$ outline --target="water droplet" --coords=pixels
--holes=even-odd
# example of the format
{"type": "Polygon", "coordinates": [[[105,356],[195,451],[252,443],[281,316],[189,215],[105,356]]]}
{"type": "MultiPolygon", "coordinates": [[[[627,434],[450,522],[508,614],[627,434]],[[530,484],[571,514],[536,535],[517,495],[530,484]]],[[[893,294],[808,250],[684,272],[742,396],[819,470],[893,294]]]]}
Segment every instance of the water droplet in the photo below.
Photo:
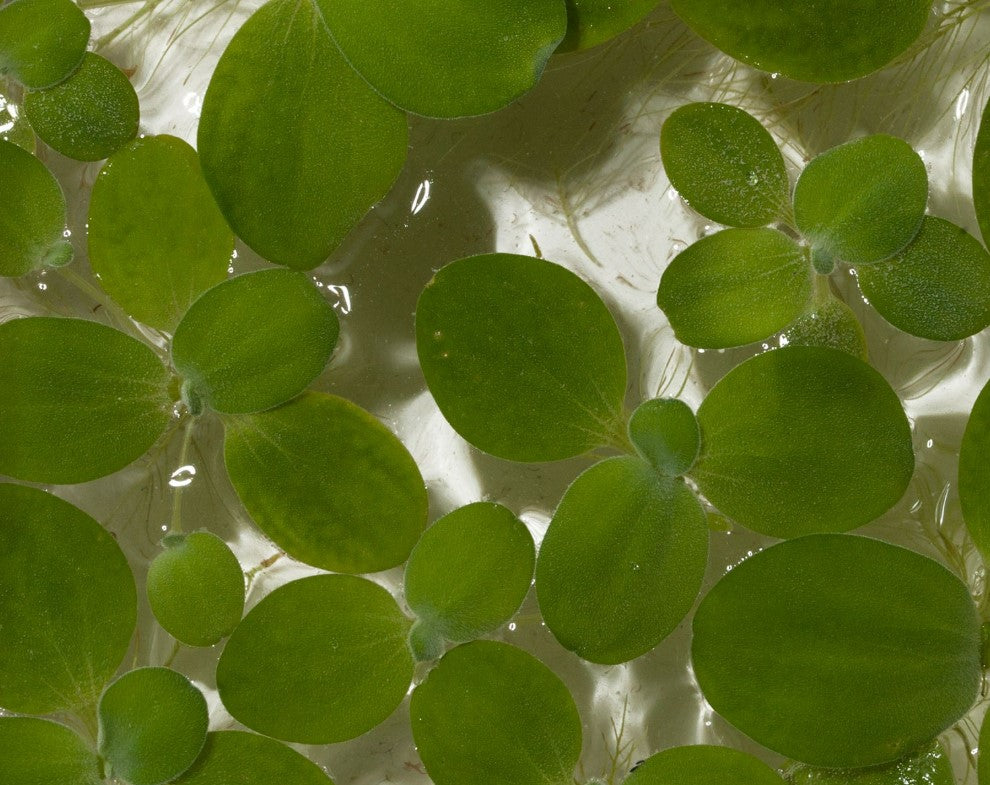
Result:
{"type": "Polygon", "coordinates": [[[515,631],[517,627],[516,623],[512,622],[508,626],[509,631],[515,631]]]}
{"type": "Polygon", "coordinates": [[[637,563],[631,563],[631,569],[634,571],[639,571],[641,566],[637,563]]]}
{"type": "Polygon", "coordinates": [[[46,291],[48,287],[47,288],[47,284],[43,283],[38,283],[37,288],[41,291],[46,291]]]}
{"type": "Polygon", "coordinates": [[[425,179],[419,185],[412,201],[411,206],[411,214],[416,215],[424,208],[430,197],[431,193],[431,180],[425,179]]]}
{"type": "Polygon", "coordinates": [[[436,330],[433,334],[433,338],[438,341],[442,339],[443,337],[443,332],[440,330],[436,330]]]}
{"type": "Polygon", "coordinates": [[[751,186],[757,186],[759,183],[759,178],[756,172],[751,172],[747,179],[747,183],[751,186]]]}
{"type": "Polygon", "coordinates": [[[181,488],[190,485],[195,477],[196,473],[196,466],[189,464],[180,467],[171,474],[168,485],[174,488],[181,488]]]}

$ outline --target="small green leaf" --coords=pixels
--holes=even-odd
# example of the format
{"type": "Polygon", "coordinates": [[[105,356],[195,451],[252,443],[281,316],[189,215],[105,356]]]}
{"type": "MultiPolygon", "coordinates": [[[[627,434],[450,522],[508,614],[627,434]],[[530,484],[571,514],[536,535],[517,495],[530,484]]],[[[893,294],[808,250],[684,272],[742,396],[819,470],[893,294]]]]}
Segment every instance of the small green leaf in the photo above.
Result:
{"type": "Polygon", "coordinates": [[[622,409],[626,383],[626,368],[622,340],[613,317],[591,287],[565,268],[539,259],[507,254],[490,254],[461,259],[441,269],[420,296],[416,313],[417,352],[430,390],[446,420],[471,444],[497,457],[524,462],[551,461],[575,456],[602,445],[624,440],[622,409]]]}
{"type": "Polygon", "coordinates": [[[990,243],[990,118],[990,101],[983,109],[981,122],[975,145],[973,163],[972,186],[974,205],[981,234],[985,243],[990,243]]]}
{"type": "Polygon", "coordinates": [[[644,402],[635,410],[629,422],[629,433],[631,441],[639,453],[662,475],[673,477],[687,473],[694,464],[700,452],[701,438],[699,424],[689,406],[678,399],[652,399],[644,402]]]}
{"type": "Polygon", "coordinates": [[[126,653],[136,621],[136,592],[133,578],[125,558],[114,538],[89,516],[65,501],[36,489],[0,483],[0,692],[0,707],[15,712],[42,714],[79,708],[95,702],[106,682],[111,678],[126,653]]]}
{"type": "Polygon", "coordinates": [[[217,666],[217,686],[224,705],[237,720],[256,731],[282,740],[313,744],[339,742],[361,735],[386,719],[404,698],[413,677],[413,661],[406,642],[410,624],[388,592],[366,579],[342,575],[320,575],[296,580],[275,590],[251,610],[230,638],[217,666]]]}
{"type": "Polygon", "coordinates": [[[0,76],[9,75],[26,87],[32,89],[48,88],[67,78],[79,65],[83,58],[90,35],[90,21],[72,0],[16,0],[0,8],[0,76]]]}
{"type": "Polygon", "coordinates": [[[0,717],[0,769],[4,782],[15,785],[102,785],[98,757],[75,732],[60,724],[48,720],[26,717],[0,717]]]}
{"type": "Polygon", "coordinates": [[[788,782],[792,785],[954,785],[955,781],[950,761],[940,743],[934,740],[921,751],[890,764],[862,769],[824,769],[799,765],[788,773],[788,782]]]}
{"type": "Polygon", "coordinates": [[[455,642],[469,641],[495,629],[505,622],[517,611],[528,591],[533,577],[535,553],[533,540],[525,525],[509,510],[499,504],[479,502],[460,508],[443,517],[426,530],[410,555],[405,572],[406,601],[423,625],[444,639],[455,642]]]}
{"type": "Polygon", "coordinates": [[[858,279],[863,292],[875,309],[890,323],[909,334],[932,340],[953,341],[974,335],[990,325],[990,256],[979,242],[963,229],[944,219],[926,216],[919,233],[913,242],[893,258],[874,265],[864,265],[858,269],[858,279]]]}
{"type": "Polygon", "coordinates": [[[664,272],[657,294],[657,303],[669,319],[677,337],[682,343],[702,348],[723,348],[741,345],[764,339],[786,326],[808,307],[812,294],[814,273],[805,251],[792,239],[773,229],[757,228],[753,229],[729,229],[704,237],[677,255],[664,272]]]}
{"type": "Polygon", "coordinates": [[[973,407],[962,440],[959,457],[959,494],[963,518],[971,537],[984,558],[990,560],[990,383],[982,389],[973,407]]]}
{"type": "Polygon", "coordinates": [[[274,785],[281,783],[288,785],[333,785],[325,773],[314,763],[288,746],[264,736],[238,731],[208,733],[206,744],[198,762],[176,781],[174,785],[274,785]]]}
{"type": "Polygon", "coordinates": [[[139,138],[113,155],[102,168],[93,188],[89,209],[88,243],[90,263],[103,288],[133,317],[153,327],[172,332],[192,302],[206,290],[225,279],[235,237],[222,217],[204,180],[196,152],[182,140],[166,135],[139,138]]]}
{"type": "Polygon", "coordinates": [[[661,477],[643,459],[619,456],[602,462],[582,473],[568,489],[554,515],[541,546],[536,575],[537,592],[544,621],[562,645],[590,661],[610,664],[628,661],[652,649],[680,623],[696,599],[706,567],[708,544],[708,529],[704,511],[691,490],[678,478],[661,477]]]}
{"type": "Polygon", "coordinates": [[[511,645],[491,641],[474,641],[450,650],[413,693],[409,710],[417,749],[431,779],[437,785],[490,785],[495,771],[499,785],[574,785],[574,770],[581,752],[582,724],[572,697],[557,676],[537,659],[511,645]]]}
{"type": "Polygon", "coordinates": [[[64,484],[84,482],[115,472],[144,454],[162,434],[171,416],[171,402],[167,395],[168,372],[150,348],[116,330],[87,320],[46,317],[27,317],[0,324],[0,473],[26,481],[64,484]]]}
{"type": "Polygon", "coordinates": [[[277,409],[253,415],[226,418],[225,461],[233,486],[252,519],[276,544],[292,556],[314,566],[338,572],[368,573],[388,569],[405,561],[426,525],[428,504],[425,486],[416,464],[398,439],[371,415],[343,398],[310,392],[277,409]]]}
{"type": "Polygon", "coordinates": [[[784,332],[783,337],[789,346],[816,346],[832,348],[845,352],[864,361],[868,360],[867,342],[862,326],[850,308],[845,303],[830,295],[824,302],[820,302],[799,317],[784,332]]]}
{"type": "Polygon", "coordinates": [[[692,655],[694,671],[706,699],[718,713],[755,741],[795,760],[817,766],[854,768],[888,763],[916,750],[954,723],[973,706],[981,679],[979,618],[966,585],[938,563],[906,549],[862,537],[829,534],[808,536],[773,546],[733,568],[702,601],[695,616],[692,655]]]}
{"type": "MultiPolygon", "coordinates": [[[[204,172],[221,210],[237,234],[253,249],[268,260],[300,269],[310,269],[322,263],[375,203],[387,193],[407,157],[407,117],[376,94],[347,63],[331,39],[317,10],[311,0],[273,0],[254,13],[235,35],[216,68],[205,97],[197,138],[204,172]]],[[[380,37],[383,17],[373,25],[380,37]]]]}
{"type": "Polygon", "coordinates": [[[238,276],[215,286],[197,299],[177,326],[172,343],[172,361],[193,392],[204,404],[219,412],[232,414],[249,413],[272,408],[298,395],[323,371],[335,347],[339,332],[339,322],[333,309],[305,274],[282,269],[269,269],[238,276]]]}
{"type": "Polygon", "coordinates": [[[816,253],[852,264],[865,264],[887,259],[909,244],[921,227],[928,196],[928,180],[925,165],[916,152],[903,140],[887,135],[872,135],[834,148],[814,158],[803,171],[794,190],[794,211],[797,227],[810,242],[816,253]]]}
{"type": "Polygon", "coordinates": [[[559,53],[582,50],[596,46],[618,35],[637,24],[659,4],[659,0],[627,0],[622,3],[616,3],[609,0],[567,0],[568,18],[568,27],[566,36],[555,52],[559,53]]]}
{"type": "Polygon", "coordinates": [[[66,80],[54,87],[27,95],[24,102],[24,110],[38,137],[55,150],[68,157],[83,161],[103,160],[136,137],[139,121],[139,105],[137,96],[129,80],[115,65],[98,55],[87,52],[79,69],[66,80]]]}
{"type": "Polygon", "coordinates": [[[109,766],[112,775],[134,785],[160,785],[173,779],[190,767],[199,755],[205,742],[208,728],[208,712],[205,697],[185,676],[164,667],[144,667],[124,674],[107,687],[100,700],[98,711],[99,723],[99,751],[109,766]]]}
{"type": "Polygon", "coordinates": [[[237,559],[223,540],[208,532],[195,532],[189,535],[168,535],[163,542],[164,549],[149,565],[147,580],[147,594],[154,615],[163,628],[179,641],[192,646],[211,646],[231,633],[241,619],[245,594],[243,573],[237,559]]]}
{"type": "Polygon", "coordinates": [[[656,754],[639,764],[625,781],[623,785],[783,785],[783,781],[777,773],[763,762],[749,754],[725,747],[700,745],[671,748],[656,754]]]}
{"type": "Polygon", "coordinates": [[[817,532],[851,530],[876,518],[898,501],[910,482],[914,464],[910,427],[899,400],[884,378],[870,366],[847,353],[823,347],[787,347],[755,356],[729,372],[711,391],[698,411],[703,443],[702,455],[692,473],[702,493],[722,512],[743,525],[770,536],[785,538],[817,532]]]}
{"type": "Polygon", "coordinates": [[[12,277],[20,276],[49,264],[59,266],[72,258],[72,246],[64,238],[66,219],[66,203],[59,184],[40,160],[11,142],[0,141],[0,180],[4,185],[5,198],[0,206],[0,275],[12,277]]]}
{"type": "Polygon", "coordinates": [[[727,226],[740,227],[761,227],[779,219],[788,196],[789,184],[783,157],[775,141],[759,121],[741,109],[723,103],[691,103],[677,109],[663,124],[660,137],[660,148],[663,165],[670,183],[691,206],[702,215],[727,226]]]}

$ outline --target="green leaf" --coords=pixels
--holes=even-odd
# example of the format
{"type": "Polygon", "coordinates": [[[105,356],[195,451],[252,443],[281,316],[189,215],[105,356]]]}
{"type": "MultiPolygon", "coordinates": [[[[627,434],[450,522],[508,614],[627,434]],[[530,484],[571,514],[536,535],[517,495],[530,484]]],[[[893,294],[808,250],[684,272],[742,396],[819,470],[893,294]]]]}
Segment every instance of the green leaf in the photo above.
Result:
{"type": "Polygon", "coordinates": [[[622,3],[615,3],[608,0],[567,0],[568,20],[567,34],[555,52],[560,53],[588,49],[611,39],[637,24],[659,4],[659,0],[627,0],[622,3]]]}
{"type": "Polygon", "coordinates": [[[225,279],[235,237],[222,217],[204,180],[196,153],[185,141],[164,135],[139,138],[113,155],[103,167],[94,185],[89,208],[88,241],[90,263],[103,288],[133,317],[153,327],[172,332],[193,301],[207,289],[225,279]]]}
{"type": "Polygon", "coordinates": [[[534,86],[540,77],[548,59],[566,33],[567,17],[564,0],[412,0],[399,4],[384,0],[365,0],[361,4],[315,0],[333,38],[349,62],[381,95],[401,108],[422,115],[448,118],[484,114],[504,107],[534,86]]]}
{"type": "Polygon", "coordinates": [[[340,324],[333,309],[305,274],[282,269],[269,269],[238,276],[215,286],[197,299],[176,328],[172,344],[172,357],[175,368],[184,377],[189,393],[215,411],[232,414],[249,413],[272,408],[298,395],[323,371],[337,342],[340,324]],[[268,318],[259,318],[259,314],[269,314],[268,318]]]}
{"type": "MultiPolygon", "coordinates": [[[[310,0],[275,0],[263,6],[240,28],[221,58],[206,93],[197,137],[204,173],[222,211],[237,234],[254,250],[269,260],[298,269],[310,269],[322,263],[366,213],[391,187],[405,161],[408,133],[406,116],[383,100],[350,68],[329,36],[320,15],[310,0]]],[[[375,24],[376,35],[381,35],[381,18],[375,24]]]]}
{"type": "Polygon", "coordinates": [[[906,50],[920,35],[931,13],[932,0],[832,0],[826,4],[800,0],[753,0],[743,3],[732,0],[672,0],[673,10],[699,35],[729,55],[763,71],[781,74],[796,80],[824,83],[849,81],[880,69],[906,50]]]}
{"type": "Polygon", "coordinates": [[[195,532],[188,535],[168,535],[163,541],[164,550],[156,556],[149,566],[147,578],[147,592],[152,611],[161,626],[179,641],[192,646],[211,646],[230,634],[240,621],[243,610],[245,592],[244,576],[238,561],[224,541],[209,532],[195,532]]]}
{"type": "Polygon", "coordinates": [[[812,295],[814,273],[805,251],[792,239],[773,229],[756,228],[752,229],[729,229],[704,237],[677,255],[664,272],[658,291],[657,302],[668,318],[678,339],[685,344],[702,348],[723,348],[741,345],[764,339],[786,326],[807,308],[812,295]]]}
{"type": "Polygon", "coordinates": [[[933,741],[921,751],[890,764],[862,769],[824,769],[799,765],[788,773],[788,781],[793,785],[954,785],[955,781],[950,761],[942,747],[937,741],[933,741]]]}
{"type": "Polygon", "coordinates": [[[361,735],[386,719],[404,698],[413,676],[413,661],[406,642],[410,624],[388,591],[365,579],[342,575],[318,575],[297,580],[278,588],[251,610],[230,638],[217,666],[217,686],[224,705],[238,721],[258,732],[284,740],[320,745],[342,741],[361,735]]]}
{"type": "Polygon", "coordinates": [[[867,342],[862,326],[850,308],[845,303],[830,295],[824,302],[818,302],[789,326],[782,336],[790,346],[816,346],[832,348],[845,352],[864,361],[868,360],[867,342]]]}
{"type": "Polygon", "coordinates": [[[36,489],[0,483],[0,688],[0,707],[15,712],[42,714],[81,708],[95,702],[106,682],[111,678],[126,653],[136,622],[136,589],[130,569],[114,538],[89,516],[61,499],[36,489]]]}
{"type": "Polygon", "coordinates": [[[0,140],[0,180],[4,185],[5,197],[0,207],[0,275],[11,277],[20,276],[47,265],[59,266],[71,260],[73,252],[71,244],[64,239],[66,220],[66,203],[59,184],[43,164],[35,156],[10,142],[0,140]]]}
{"type": "Polygon", "coordinates": [[[972,187],[975,211],[984,243],[990,243],[990,118],[990,101],[984,108],[974,150],[972,181],[972,187]]]}
{"type": "Polygon", "coordinates": [[[741,109],[722,103],[691,103],[677,109],[663,124],[660,137],[660,148],[663,165],[670,183],[697,212],[721,224],[736,227],[759,227],[767,225],[780,217],[789,193],[789,182],[784,160],[775,141],[759,121],[741,109]]]}
{"type": "Polygon", "coordinates": [[[903,140],[888,135],[872,135],[834,148],[814,158],[803,171],[796,185],[794,195],[794,211],[797,227],[810,242],[816,254],[828,260],[839,260],[852,264],[866,264],[889,258],[909,244],[921,227],[928,198],[928,180],[925,165],[916,152],[903,140]]]}
{"type": "Polygon", "coordinates": [[[343,398],[317,393],[307,393],[282,407],[259,414],[226,418],[225,462],[232,484],[252,519],[276,544],[294,558],[324,569],[339,572],[367,573],[391,568],[405,561],[427,523],[427,498],[425,486],[416,464],[398,439],[371,415],[343,398]]]}
{"type": "Polygon", "coordinates": [[[990,256],[979,242],[959,226],[940,218],[926,216],[916,239],[892,259],[858,268],[858,279],[862,290],[872,306],[890,323],[909,334],[933,340],[952,341],[975,335],[990,324],[990,256]]]}
{"type": "Polygon", "coordinates": [[[3,781],[15,785],[101,785],[102,781],[97,756],[75,732],[58,723],[42,719],[26,717],[0,717],[0,770],[3,774],[3,781]]]}
{"type": "Polygon", "coordinates": [[[420,295],[416,313],[417,352],[430,390],[446,420],[472,445],[499,458],[524,462],[553,461],[578,455],[599,446],[624,441],[622,408],[627,378],[622,340],[613,317],[591,287],[567,269],[539,259],[507,254],[490,254],[461,259],[441,269],[420,295]]]}
{"type": "Polygon", "coordinates": [[[138,98],[128,78],[112,63],[96,54],[86,52],[79,69],[66,80],[54,87],[27,95],[24,102],[24,110],[38,137],[55,150],[68,157],[83,161],[103,160],[136,137],[139,121],[138,98]]]}
{"type": "Polygon", "coordinates": [[[26,481],[63,484],[84,482],[118,471],[145,453],[161,435],[170,419],[171,403],[167,395],[168,372],[150,348],[116,330],[87,320],[46,317],[27,317],[0,324],[0,434],[0,473],[26,481]]]}
{"type": "Polygon", "coordinates": [[[959,453],[959,494],[963,518],[970,535],[984,558],[990,561],[990,383],[982,389],[974,405],[965,429],[959,453]]]}
{"type": "Polygon", "coordinates": [[[107,762],[112,775],[134,785],[160,785],[173,779],[190,767],[199,755],[205,742],[208,728],[208,714],[206,700],[200,691],[183,675],[164,667],[146,667],[130,671],[113,682],[102,695],[98,708],[100,753],[107,762]]]}
{"type": "Polygon", "coordinates": [[[660,477],[648,463],[635,457],[616,457],[602,462],[585,471],[570,485],[553,517],[540,550],[535,580],[543,619],[560,643],[588,661],[610,664],[624,662],[646,653],[673,631],[692,607],[700,588],[707,561],[708,529],[705,513],[693,493],[680,478],[660,477]]]}
{"type": "Polygon", "coordinates": [[[711,391],[697,412],[703,439],[702,455],[692,473],[702,493],[726,515],[749,528],[771,536],[785,538],[817,532],[851,530],[876,518],[899,500],[911,479],[914,462],[910,428],[898,398],[883,377],[868,365],[847,353],[822,347],[788,347],[758,355],[729,372],[711,391]]]}
{"type": "Polygon", "coordinates": [[[630,440],[640,454],[662,475],[673,477],[687,473],[694,464],[700,452],[701,440],[699,423],[688,405],[677,399],[655,399],[645,401],[634,412],[629,422],[630,440]]]}
{"type": "Polygon", "coordinates": [[[955,722],[974,705],[981,679],[980,621],[966,585],[939,564],[914,552],[875,540],[845,535],[812,535],[773,546],[733,568],[702,601],[695,616],[692,655],[694,671],[706,699],[719,714],[757,742],[793,759],[816,766],[853,768],[883,764],[912,753],[955,722]]]}
{"type": "Polygon", "coordinates": [[[325,773],[309,759],[283,744],[263,736],[237,731],[209,733],[203,752],[193,767],[175,781],[175,785],[266,785],[282,783],[286,785],[332,785],[325,773]]]}
{"type": "Polygon", "coordinates": [[[449,641],[459,642],[472,640],[499,627],[517,611],[528,591],[533,577],[535,554],[533,539],[525,525],[508,509],[496,503],[478,502],[460,508],[443,517],[426,530],[410,555],[405,572],[405,594],[408,605],[428,631],[449,641]]]}
{"type": "Polygon", "coordinates": [[[72,0],[16,0],[0,8],[0,76],[9,75],[26,87],[32,89],[48,88],[67,78],[79,65],[83,58],[90,35],[90,22],[72,0]]]}
{"type": "Polygon", "coordinates": [[[498,785],[572,785],[582,743],[582,724],[571,695],[556,675],[536,658],[510,645],[491,641],[473,641],[449,651],[413,693],[410,708],[413,733],[420,757],[435,785],[492,785],[492,772],[497,772],[498,785]]]}
{"type": "Polygon", "coordinates": [[[652,756],[638,765],[625,781],[623,785],[783,785],[783,781],[777,773],[763,762],[749,754],[725,747],[700,745],[671,748],[652,756]]]}

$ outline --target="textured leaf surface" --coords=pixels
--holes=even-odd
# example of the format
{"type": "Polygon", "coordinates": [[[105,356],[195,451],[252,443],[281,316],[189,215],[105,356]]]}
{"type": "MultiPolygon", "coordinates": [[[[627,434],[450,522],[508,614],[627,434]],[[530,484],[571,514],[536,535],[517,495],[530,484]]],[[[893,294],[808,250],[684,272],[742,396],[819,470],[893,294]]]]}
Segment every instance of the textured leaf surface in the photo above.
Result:
{"type": "Polygon", "coordinates": [[[26,717],[1,717],[0,722],[0,767],[5,781],[14,785],[97,785],[103,782],[97,756],[75,732],[60,724],[42,719],[26,717]]]}
{"type": "Polygon", "coordinates": [[[686,403],[676,399],[653,399],[643,403],[634,411],[629,423],[630,440],[642,456],[661,474],[672,477],[684,474],[694,465],[700,450],[700,429],[696,417],[686,403]]]}
{"type": "Polygon", "coordinates": [[[568,24],[567,33],[556,53],[587,49],[607,41],[632,27],[646,16],[658,5],[658,0],[628,0],[622,3],[615,3],[608,0],[571,0],[567,3],[568,15],[568,24]]]}
{"type": "Polygon", "coordinates": [[[990,383],[983,388],[972,409],[962,440],[959,458],[959,495],[964,520],[971,537],[985,558],[990,558],[990,383]]]}
{"type": "Polygon", "coordinates": [[[279,782],[288,785],[332,785],[324,772],[314,763],[288,746],[263,736],[239,731],[225,731],[208,734],[203,752],[193,767],[175,781],[175,785],[272,785],[279,782]]]}
{"type": "Polygon", "coordinates": [[[788,773],[788,781],[793,785],[953,785],[955,781],[950,761],[940,743],[936,741],[928,745],[921,751],[890,764],[862,769],[824,769],[800,765],[788,773]]]}
{"type": "Polygon", "coordinates": [[[730,748],[704,745],[695,745],[672,748],[656,754],[639,764],[633,773],[624,781],[626,785],[783,785],[783,781],[777,773],[763,762],[751,755],[730,748]]]}
{"type": "Polygon", "coordinates": [[[16,0],[0,9],[0,75],[9,75],[28,88],[35,89],[50,87],[68,77],[83,59],[90,33],[90,22],[76,4],[70,0],[16,0]]]}
{"type": "Polygon", "coordinates": [[[864,361],[868,361],[868,350],[866,338],[862,326],[850,308],[840,300],[831,296],[823,302],[820,302],[793,322],[784,333],[788,346],[816,346],[832,348],[845,352],[864,361]]]}

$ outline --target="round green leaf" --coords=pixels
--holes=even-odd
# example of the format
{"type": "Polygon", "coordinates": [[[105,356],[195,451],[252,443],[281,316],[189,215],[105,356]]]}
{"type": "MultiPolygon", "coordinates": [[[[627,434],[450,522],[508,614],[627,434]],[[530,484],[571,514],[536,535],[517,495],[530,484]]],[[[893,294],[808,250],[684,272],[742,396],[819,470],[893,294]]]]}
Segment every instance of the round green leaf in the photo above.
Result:
{"type": "Polygon", "coordinates": [[[112,63],[96,54],[86,52],[79,69],[66,80],[53,88],[27,94],[24,103],[24,110],[38,137],[55,150],[71,158],[83,161],[95,161],[103,159],[117,151],[136,136],[139,122],[138,98],[128,78],[112,63]]]}
{"type": "Polygon", "coordinates": [[[88,242],[90,263],[103,288],[133,317],[153,327],[172,332],[193,301],[208,288],[224,280],[234,244],[233,235],[219,211],[204,180],[196,152],[182,140],[164,135],[139,138],[113,155],[103,167],[94,186],[89,207],[88,242]]]}
{"type": "Polygon", "coordinates": [[[959,719],[974,703],[981,678],[979,618],[966,586],[940,564],[913,552],[868,538],[830,534],[805,537],[776,545],[750,558],[723,577],[702,602],[695,616],[692,656],[695,675],[709,704],[728,721],[766,747],[802,762],[827,767],[865,767],[890,762],[918,749],[959,719]]]}
{"type": "Polygon", "coordinates": [[[87,320],[46,317],[27,317],[0,324],[0,466],[0,472],[21,480],[59,484],[85,482],[115,472],[141,456],[156,442],[170,420],[171,404],[167,394],[168,371],[148,347],[116,330],[87,320]]]}
{"type": "Polygon", "coordinates": [[[635,410],[629,422],[629,438],[637,450],[660,474],[672,477],[684,474],[690,470],[699,455],[701,443],[700,429],[697,420],[689,406],[678,399],[652,399],[644,402],[635,410]]]}
{"type": "Polygon", "coordinates": [[[703,439],[702,455],[692,473],[702,493],[723,513],[747,527],[768,535],[783,538],[818,532],[851,530],[876,518],[898,501],[910,482],[914,464],[910,427],[897,397],[883,377],[866,363],[842,351],[821,347],[787,347],[756,356],[731,371],[712,390],[697,412],[703,439]]]}
{"type": "Polygon", "coordinates": [[[102,785],[98,757],[75,732],[60,724],[42,719],[26,717],[0,717],[0,769],[4,782],[16,785],[102,785]]]}
{"type": "Polygon", "coordinates": [[[497,457],[524,462],[551,461],[571,457],[605,444],[618,443],[624,439],[622,408],[627,378],[623,345],[616,323],[600,298],[585,282],[563,267],[535,258],[506,254],[493,254],[465,258],[442,267],[420,296],[416,313],[417,352],[430,390],[446,420],[471,444],[497,457]]]}
{"type": "Polygon", "coordinates": [[[864,361],[868,360],[867,342],[863,328],[853,312],[845,303],[831,295],[823,302],[817,302],[815,306],[802,315],[789,326],[782,336],[788,346],[816,346],[827,347],[846,352],[864,361]]]}
{"type": "Polygon", "coordinates": [[[598,45],[618,35],[638,23],[658,5],[659,0],[627,0],[622,3],[616,3],[609,0],[567,0],[568,22],[567,34],[557,49],[557,53],[588,49],[598,45]]]}
{"type": "Polygon", "coordinates": [[[147,592],[152,611],[161,626],[179,641],[192,646],[210,646],[229,635],[240,621],[244,603],[244,576],[237,559],[223,540],[208,532],[195,532],[189,535],[169,535],[163,541],[164,550],[150,563],[147,578],[147,592]]]}
{"type": "Polygon", "coordinates": [[[443,517],[426,530],[410,555],[405,572],[405,593],[407,602],[422,624],[435,634],[454,642],[468,641],[493,630],[505,622],[517,611],[528,591],[533,577],[535,554],[533,539],[525,525],[509,510],[499,504],[479,502],[460,508],[443,517]]]}
{"type": "Polygon", "coordinates": [[[475,641],[449,651],[413,693],[410,708],[412,728],[418,752],[435,785],[491,785],[494,771],[500,785],[572,785],[582,743],[581,721],[571,695],[557,676],[537,659],[511,645],[490,641],[475,641]]]}
{"type": "Polygon", "coordinates": [[[773,229],[756,228],[752,229],[729,229],[704,237],[677,255],[664,272],[657,294],[657,303],[667,316],[679,340],[688,345],[703,348],[723,348],[741,345],[764,339],[788,325],[806,309],[812,296],[814,273],[805,251],[792,239],[773,229]]]}
{"type": "Polygon", "coordinates": [[[649,651],[675,628],[691,608],[700,589],[707,562],[708,530],[705,512],[692,492],[680,478],[661,477],[647,462],[635,457],[618,457],[601,462],[581,474],[568,489],[554,515],[540,549],[535,581],[544,621],[562,645],[590,661],[609,664],[625,662],[649,651]]]}
{"type": "Polygon", "coordinates": [[[365,0],[360,3],[343,3],[332,0],[315,0],[333,38],[349,62],[381,95],[401,108],[422,115],[445,118],[485,114],[505,106],[530,89],[539,80],[548,59],[566,33],[567,18],[564,0],[412,0],[399,4],[384,0],[365,0]]]}
{"type": "Polygon", "coordinates": [[[184,378],[190,395],[218,412],[236,414],[270,409],[298,395],[323,371],[335,347],[339,332],[339,323],[333,308],[304,274],[282,269],[269,269],[238,276],[215,286],[196,300],[176,328],[172,344],[172,357],[175,368],[184,378]]]}
{"type": "Polygon", "coordinates": [[[398,439],[371,415],[340,397],[308,392],[282,407],[258,414],[226,418],[225,462],[233,486],[252,519],[280,548],[301,561],[335,572],[367,573],[391,568],[405,561],[427,523],[427,497],[424,482],[413,459],[398,439]]]}
{"type": "Polygon", "coordinates": [[[973,540],[986,559],[990,560],[990,384],[986,384],[974,404],[965,430],[959,454],[959,493],[962,513],[967,528],[973,540]]]}
{"type": "Polygon", "coordinates": [[[883,262],[858,268],[858,278],[862,291],[876,310],[890,323],[909,334],[933,340],[952,341],[974,335],[990,325],[990,256],[980,243],[963,229],[944,219],[926,216],[916,239],[896,256],[883,262]]]}
{"type": "Polygon", "coordinates": [[[66,220],[66,204],[60,185],[38,158],[11,142],[0,140],[0,180],[4,185],[5,197],[0,205],[0,275],[12,277],[20,276],[47,265],[59,266],[71,260],[73,252],[71,244],[64,239],[66,220]]]}
{"type": "Polygon", "coordinates": [[[985,243],[990,242],[990,118],[990,101],[984,108],[974,150],[972,181],[972,187],[975,210],[982,236],[985,243]]]}
{"type": "Polygon", "coordinates": [[[788,781],[793,785],[954,785],[955,781],[950,761],[941,745],[935,740],[921,751],[890,764],[859,769],[825,769],[799,765],[788,773],[788,781]]]}
{"type": "Polygon", "coordinates": [[[185,676],[164,667],[147,667],[130,671],[113,682],[102,695],[99,705],[99,749],[112,775],[133,785],[158,785],[170,781],[190,767],[203,748],[208,730],[208,712],[205,697],[185,676]]]}
{"type": "Polygon", "coordinates": [[[65,79],[82,61],[90,35],[90,21],[72,0],[16,0],[0,8],[0,76],[9,75],[26,87],[32,89],[47,88],[65,79]]]}
{"type": "Polygon", "coordinates": [[[743,3],[733,0],[672,0],[673,10],[699,35],[733,57],[762,70],[809,82],[841,82],[859,78],[881,68],[907,49],[920,35],[929,17],[933,0],[832,0],[824,4],[815,0],[753,0],[743,3]]]}
{"type": "Polygon", "coordinates": [[[801,174],[794,192],[794,213],[797,226],[810,242],[816,254],[830,260],[839,260],[852,264],[866,264],[889,258],[909,244],[921,228],[928,196],[928,180],[925,165],[916,152],[903,140],[887,135],[872,135],[834,148],[814,158],[801,174]]]}
{"type": "Polygon", "coordinates": [[[730,748],[704,745],[695,745],[672,748],[656,754],[639,764],[625,781],[623,785],[783,785],[783,780],[774,770],[753,756],[730,748]]]}
{"type": "Polygon", "coordinates": [[[130,569],[114,538],[89,516],[68,503],[37,489],[0,483],[0,707],[15,712],[42,714],[84,707],[95,702],[106,682],[111,678],[126,653],[136,622],[136,589],[130,569]]]}
{"type": "MultiPolygon", "coordinates": [[[[198,133],[198,144],[204,173],[221,209],[237,234],[253,249],[267,259],[299,269],[310,269],[322,263],[372,206],[386,194],[404,164],[407,146],[407,117],[378,96],[347,63],[331,39],[314,4],[305,0],[274,0],[263,6],[240,28],[221,58],[206,93],[198,133]]],[[[382,18],[375,21],[376,35],[382,35],[382,18]]]]}
{"type": "Polygon", "coordinates": [[[239,722],[261,733],[288,741],[315,744],[338,742],[359,736],[385,720],[404,698],[413,676],[413,661],[406,642],[410,624],[386,589],[364,579],[342,575],[321,575],[296,580],[275,590],[251,610],[229,639],[217,667],[217,686],[224,705],[239,722]]]}
{"type": "Polygon", "coordinates": [[[759,227],[779,219],[789,193],[789,181],[783,157],[775,141],[759,121],[741,109],[722,103],[691,103],[677,109],[663,124],[660,137],[660,148],[663,165],[670,183],[697,212],[724,225],[736,227],[759,227]]]}
{"type": "Polygon", "coordinates": [[[237,731],[208,733],[205,747],[200,757],[193,767],[175,781],[175,785],[274,785],[281,782],[287,785],[332,785],[325,773],[315,764],[301,754],[281,743],[263,736],[237,731]]]}

